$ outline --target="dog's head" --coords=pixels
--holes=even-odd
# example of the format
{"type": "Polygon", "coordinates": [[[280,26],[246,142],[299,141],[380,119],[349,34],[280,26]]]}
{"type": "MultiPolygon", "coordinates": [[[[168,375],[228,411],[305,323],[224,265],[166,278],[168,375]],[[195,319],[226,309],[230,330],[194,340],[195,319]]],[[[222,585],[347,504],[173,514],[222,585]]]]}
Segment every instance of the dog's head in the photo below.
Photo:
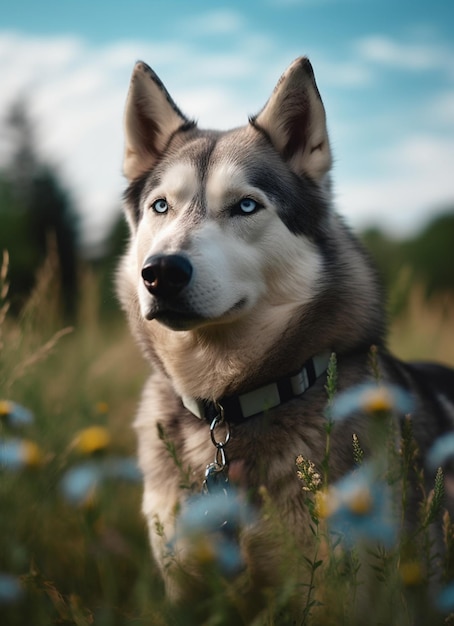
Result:
{"type": "Polygon", "coordinates": [[[302,58],[296,60],[282,76],[266,106],[244,127],[226,132],[200,130],[181,113],[154,72],[142,62],[137,63],[132,76],[125,117],[126,138],[124,172],[130,184],[126,194],[127,215],[132,235],[129,257],[130,276],[135,281],[142,318],[155,320],[174,330],[187,330],[207,325],[224,324],[238,319],[265,305],[295,307],[309,301],[317,292],[322,260],[318,245],[325,235],[325,226],[329,211],[329,172],[331,161],[324,111],[309,60],[302,58]]]}

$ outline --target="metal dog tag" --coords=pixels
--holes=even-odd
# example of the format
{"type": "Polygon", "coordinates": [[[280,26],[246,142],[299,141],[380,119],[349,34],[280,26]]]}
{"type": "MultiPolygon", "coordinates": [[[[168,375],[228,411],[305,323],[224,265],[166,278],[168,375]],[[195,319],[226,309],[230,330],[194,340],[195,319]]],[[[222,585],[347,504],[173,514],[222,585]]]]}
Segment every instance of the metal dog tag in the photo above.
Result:
{"type": "Polygon", "coordinates": [[[227,468],[217,463],[212,463],[206,467],[205,476],[202,488],[202,492],[206,494],[223,493],[228,496],[229,482],[227,468]]]}

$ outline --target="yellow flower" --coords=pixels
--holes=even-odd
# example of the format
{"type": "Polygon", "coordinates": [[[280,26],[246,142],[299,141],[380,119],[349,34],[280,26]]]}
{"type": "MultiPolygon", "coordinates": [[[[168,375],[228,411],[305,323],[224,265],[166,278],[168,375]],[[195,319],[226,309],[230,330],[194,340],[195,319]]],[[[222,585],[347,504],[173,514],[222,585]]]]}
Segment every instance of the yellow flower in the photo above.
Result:
{"type": "Polygon", "coordinates": [[[30,440],[22,440],[21,445],[21,455],[25,466],[30,467],[36,467],[42,464],[43,460],[43,455],[41,450],[38,445],[34,442],[30,440]]]}
{"type": "Polygon", "coordinates": [[[204,564],[208,565],[214,562],[216,557],[216,554],[213,543],[213,540],[206,537],[198,536],[193,544],[192,553],[194,557],[200,564],[204,564]]]}
{"type": "Polygon", "coordinates": [[[423,569],[420,563],[416,561],[409,561],[400,564],[399,571],[403,584],[408,587],[420,585],[424,582],[424,576],[423,569]]]}
{"type": "Polygon", "coordinates": [[[109,407],[110,406],[106,403],[108,402],[100,401],[95,404],[95,410],[97,414],[103,415],[107,413],[108,413],[109,407]]]}
{"type": "Polygon", "coordinates": [[[348,495],[346,503],[347,507],[350,511],[356,515],[367,515],[371,510],[373,505],[373,501],[371,493],[367,487],[361,487],[354,491],[348,495]]]}
{"type": "Polygon", "coordinates": [[[12,403],[4,400],[0,400],[0,416],[5,416],[9,415],[12,409],[12,403]]]}
{"type": "Polygon", "coordinates": [[[315,513],[318,518],[323,519],[330,517],[338,508],[339,504],[339,500],[335,489],[331,488],[332,489],[326,490],[322,489],[316,492],[314,496],[315,500],[315,513]]]}
{"type": "Polygon", "coordinates": [[[110,435],[107,429],[101,426],[92,426],[81,431],[77,436],[75,440],[74,445],[79,453],[89,455],[98,452],[107,448],[110,444],[111,440],[110,435]]]}
{"type": "Polygon", "coordinates": [[[394,400],[388,389],[384,387],[369,388],[365,391],[362,399],[362,403],[364,410],[373,413],[390,412],[394,407],[394,400]]]}

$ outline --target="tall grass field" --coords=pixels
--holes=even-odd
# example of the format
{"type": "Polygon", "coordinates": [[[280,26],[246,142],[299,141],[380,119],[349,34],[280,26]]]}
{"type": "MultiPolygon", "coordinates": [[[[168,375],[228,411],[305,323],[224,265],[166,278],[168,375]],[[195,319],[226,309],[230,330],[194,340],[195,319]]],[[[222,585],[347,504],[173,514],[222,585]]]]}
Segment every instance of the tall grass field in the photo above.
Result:
{"type": "MultiPolygon", "coordinates": [[[[212,586],[212,597],[206,599],[203,613],[190,603],[177,609],[166,602],[162,583],[150,553],[144,521],[140,513],[141,483],[134,462],[136,444],[131,422],[148,370],[120,313],[101,314],[99,279],[90,269],[82,270],[77,320],[68,327],[60,313],[55,264],[50,259],[37,276],[36,287],[18,318],[8,312],[8,260],[6,254],[1,265],[0,292],[0,622],[1,626],[95,625],[99,626],[238,625],[353,625],[454,623],[454,590],[450,590],[452,525],[437,507],[438,488],[428,494],[419,528],[413,538],[418,549],[408,557],[408,537],[384,547],[362,542],[360,548],[353,546],[347,554],[328,533],[322,501],[326,494],[319,489],[308,459],[295,460],[295,478],[307,492],[319,554],[304,555],[312,582],[305,590],[305,607],[298,622],[286,617],[284,598],[273,598],[263,612],[244,611],[229,581],[217,576],[212,586]],[[434,565],[427,549],[431,525],[438,516],[444,530],[448,557],[434,565]],[[373,564],[365,577],[360,576],[363,553],[373,557],[373,564]],[[432,569],[435,573],[441,582],[431,585],[432,569]]],[[[431,358],[454,366],[453,296],[425,301],[417,286],[411,293],[410,304],[391,324],[390,347],[399,357],[415,359],[431,358]]],[[[359,443],[356,452],[360,463],[361,451],[359,443]]],[[[392,461],[401,467],[405,460],[392,461]]]]}

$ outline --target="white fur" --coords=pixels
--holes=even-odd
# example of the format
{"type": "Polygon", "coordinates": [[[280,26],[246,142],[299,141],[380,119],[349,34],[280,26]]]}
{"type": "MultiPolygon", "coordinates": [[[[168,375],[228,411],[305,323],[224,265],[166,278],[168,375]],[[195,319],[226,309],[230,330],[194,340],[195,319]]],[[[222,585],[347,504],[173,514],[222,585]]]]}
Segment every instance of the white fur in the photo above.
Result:
{"type": "Polygon", "coordinates": [[[152,298],[144,286],[139,270],[149,256],[162,253],[182,253],[189,259],[194,269],[194,276],[187,288],[187,299],[193,310],[207,319],[202,328],[177,332],[168,329],[155,322],[146,322],[158,355],[165,363],[179,393],[205,397],[221,395],[235,373],[253,365],[264,355],[295,312],[317,294],[321,270],[321,258],[316,246],[304,237],[290,233],[277,214],[276,208],[261,190],[246,184],[240,169],[228,162],[219,164],[210,174],[204,191],[208,211],[188,216],[187,209],[201,190],[196,171],[190,163],[175,163],[166,173],[159,187],[146,199],[143,218],[138,228],[136,243],[131,249],[142,317],[147,318],[152,298]],[[266,207],[255,215],[232,218],[226,210],[232,202],[246,196],[255,198],[266,207]],[[157,214],[149,207],[157,198],[166,198],[171,207],[168,214],[157,214]],[[201,337],[210,334],[211,346],[207,350],[201,337]],[[236,310],[231,310],[239,302],[243,304],[236,310]]]}
{"type": "MultiPolygon", "coordinates": [[[[181,253],[187,256],[194,268],[194,277],[187,289],[187,299],[195,311],[207,318],[210,325],[235,319],[261,306],[264,297],[269,305],[289,304],[289,293],[295,293],[295,305],[300,306],[317,292],[316,288],[320,269],[320,259],[316,247],[303,237],[291,234],[279,218],[274,206],[261,190],[246,184],[241,171],[230,163],[220,163],[209,176],[205,191],[207,207],[206,215],[201,216],[196,210],[192,218],[187,215],[188,206],[196,200],[196,194],[201,192],[194,167],[187,163],[176,163],[165,175],[161,183],[146,200],[143,219],[138,228],[137,266],[141,268],[149,256],[164,253],[181,253]],[[266,206],[255,215],[232,218],[226,210],[233,202],[247,196],[252,196],[266,206]],[[170,205],[169,214],[157,214],[149,207],[157,198],[165,198],[170,205]],[[238,312],[231,312],[232,308],[244,299],[245,303],[238,312]],[[300,257],[299,263],[294,263],[296,256],[300,257]]],[[[139,293],[142,315],[146,317],[152,298],[139,278],[139,293]]]]}

